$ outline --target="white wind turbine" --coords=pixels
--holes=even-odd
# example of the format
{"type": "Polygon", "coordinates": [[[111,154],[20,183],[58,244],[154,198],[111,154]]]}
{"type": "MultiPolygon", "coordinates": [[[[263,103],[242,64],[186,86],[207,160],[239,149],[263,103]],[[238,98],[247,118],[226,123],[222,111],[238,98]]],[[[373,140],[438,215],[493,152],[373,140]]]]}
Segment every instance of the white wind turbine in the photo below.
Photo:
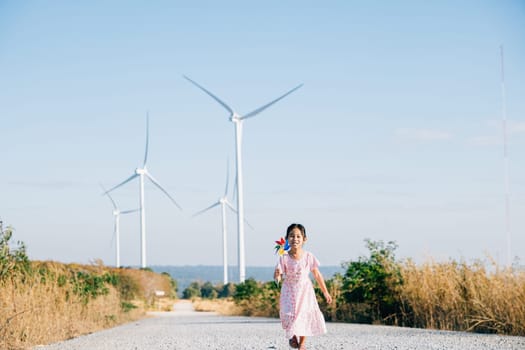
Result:
{"type": "Polygon", "coordinates": [[[141,238],[141,267],[144,268],[147,266],[146,261],[146,232],[145,217],[144,194],[144,178],[146,177],[166,195],[181,211],[182,209],[176,201],[172,197],[148,171],[146,166],[148,154],[149,134],[149,113],[147,114],[146,137],[146,143],[144,161],[142,167],[136,168],[135,173],[129,177],[129,178],[105,192],[106,194],[122,186],[137,177],[140,177],[140,203],[139,210],[140,208],[141,238]]]}
{"type": "Polygon", "coordinates": [[[229,179],[229,165],[227,166],[226,183],[225,190],[223,196],[221,197],[214,203],[208,207],[194,214],[193,217],[198,216],[217,206],[221,205],[222,217],[222,227],[223,249],[223,283],[226,284],[228,283],[228,274],[227,251],[227,239],[226,216],[226,207],[230,208],[233,212],[237,213],[237,211],[228,200],[227,198],[229,179]]]}
{"type": "Polygon", "coordinates": [[[116,242],[116,267],[118,268],[121,266],[120,261],[120,215],[123,215],[133,213],[139,211],[139,209],[127,210],[122,211],[120,210],[111,196],[102,185],[100,185],[105,195],[107,195],[113,206],[113,215],[115,219],[114,228],[114,234],[116,242]]]}
{"type": "Polygon", "coordinates": [[[242,136],[242,123],[245,119],[253,117],[262,112],[266,109],[295,91],[304,85],[302,83],[281,96],[245,115],[241,115],[234,111],[231,107],[209,91],[185,75],[184,78],[199,88],[215,100],[227,110],[230,114],[230,119],[235,125],[236,159],[237,183],[237,207],[238,213],[237,217],[238,225],[238,254],[239,274],[240,282],[245,282],[245,265],[244,242],[244,217],[243,194],[242,160],[241,152],[242,136]]]}

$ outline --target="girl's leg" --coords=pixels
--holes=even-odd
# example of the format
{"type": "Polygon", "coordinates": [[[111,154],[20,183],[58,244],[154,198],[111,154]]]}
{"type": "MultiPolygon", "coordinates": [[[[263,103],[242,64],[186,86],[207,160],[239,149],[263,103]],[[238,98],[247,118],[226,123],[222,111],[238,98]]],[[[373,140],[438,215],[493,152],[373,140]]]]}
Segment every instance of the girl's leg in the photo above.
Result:
{"type": "Polygon", "coordinates": [[[291,348],[298,349],[299,347],[299,343],[296,336],[295,335],[290,339],[289,340],[289,344],[291,348]]]}
{"type": "Polygon", "coordinates": [[[299,350],[305,350],[306,348],[305,349],[306,336],[300,336],[299,339],[299,350]]]}

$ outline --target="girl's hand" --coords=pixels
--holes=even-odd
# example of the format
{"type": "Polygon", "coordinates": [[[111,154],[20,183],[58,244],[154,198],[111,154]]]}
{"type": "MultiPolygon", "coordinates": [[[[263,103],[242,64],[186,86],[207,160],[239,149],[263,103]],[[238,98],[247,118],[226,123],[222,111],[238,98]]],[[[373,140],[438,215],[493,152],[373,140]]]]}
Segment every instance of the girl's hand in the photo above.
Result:
{"type": "Polygon", "coordinates": [[[330,294],[328,293],[324,293],[324,296],[328,304],[331,304],[332,302],[332,298],[330,294]]]}
{"type": "Polygon", "coordinates": [[[275,269],[274,274],[274,280],[278,283],[280,283],[281,279],[281,274],[279,270],[277,269],[275,269]]]}

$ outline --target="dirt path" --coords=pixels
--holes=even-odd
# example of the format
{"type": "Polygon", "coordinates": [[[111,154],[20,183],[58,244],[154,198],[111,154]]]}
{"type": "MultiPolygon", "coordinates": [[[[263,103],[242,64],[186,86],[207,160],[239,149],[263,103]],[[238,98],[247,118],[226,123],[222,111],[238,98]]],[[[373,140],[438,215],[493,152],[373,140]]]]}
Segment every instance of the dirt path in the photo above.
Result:
{"type": "MultiPolygon", "coordinates": [[[[221,316],[214,313],[195,312],[190,302],[183,301],[175,304],[173,312],[158,312],[150,313],[153,317],[51,345],[34,347],[39,350],[83,350],[87,349],[106,350],[133,350],[137,349],[152,350],[161,349],[178,350],[226,349],[230,350],[255,349],[288,349],[279,320],[266,318],[232,317],[221,316]]],[[[385,350],[389,349],[404,350],[434,349],[461,350],[511,350],[525,349],[525,337],[508,337],[457,332],[450,332],[390,327],[333,323],[327,323],[328,335],[309,339],[307,349],[347,350],[385,350]]]]}

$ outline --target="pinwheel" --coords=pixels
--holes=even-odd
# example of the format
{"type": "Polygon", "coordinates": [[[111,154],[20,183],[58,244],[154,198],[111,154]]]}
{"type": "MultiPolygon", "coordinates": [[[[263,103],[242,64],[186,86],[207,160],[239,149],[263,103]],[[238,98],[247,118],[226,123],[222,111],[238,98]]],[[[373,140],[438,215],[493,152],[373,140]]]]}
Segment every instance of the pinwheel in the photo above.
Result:
{"type": "Polygon", "coordinates": [[[280,240],[275,241],[276,245],[274,248],[275,249],[275,253],[280,255],[281,256],[286,253],[290,250],[290,247],[287,240],[286,240],[282,237],[281,236],[280,240]]]}

